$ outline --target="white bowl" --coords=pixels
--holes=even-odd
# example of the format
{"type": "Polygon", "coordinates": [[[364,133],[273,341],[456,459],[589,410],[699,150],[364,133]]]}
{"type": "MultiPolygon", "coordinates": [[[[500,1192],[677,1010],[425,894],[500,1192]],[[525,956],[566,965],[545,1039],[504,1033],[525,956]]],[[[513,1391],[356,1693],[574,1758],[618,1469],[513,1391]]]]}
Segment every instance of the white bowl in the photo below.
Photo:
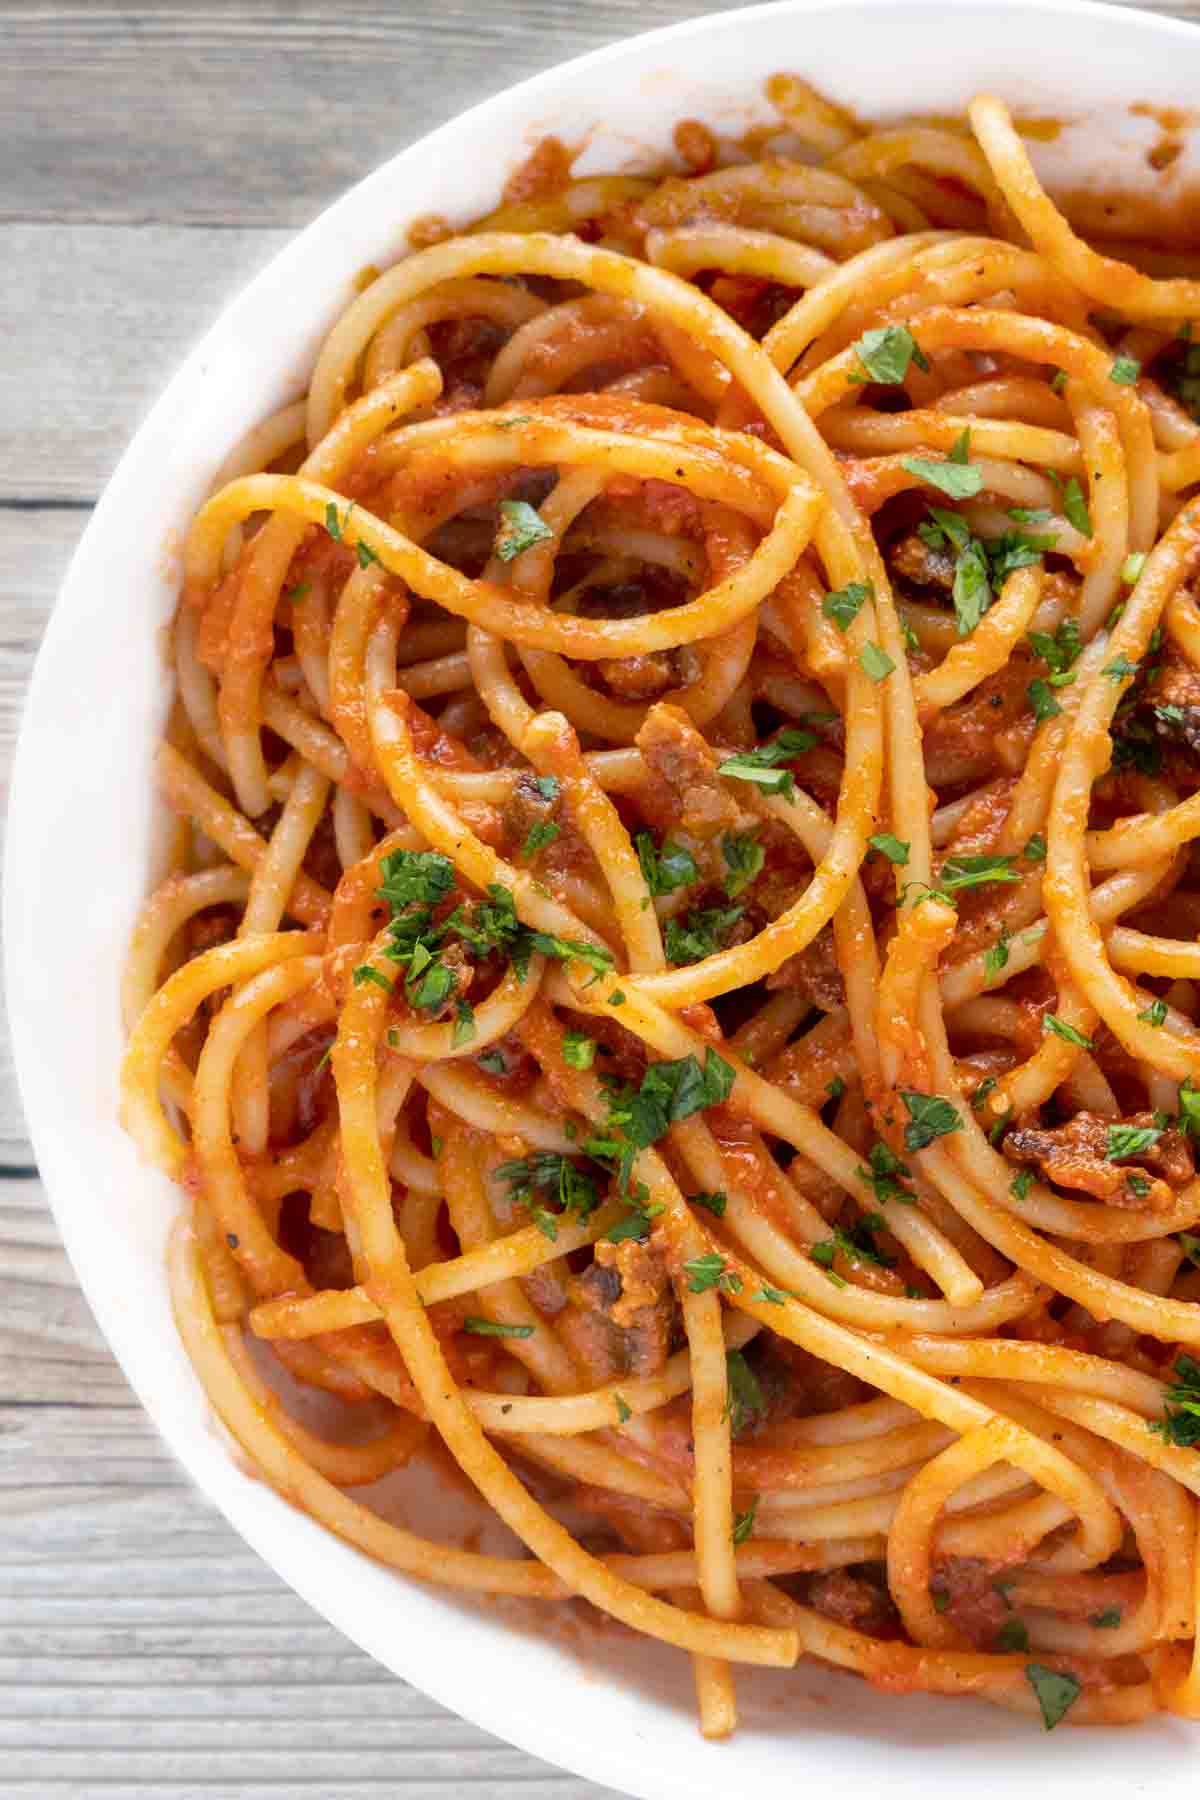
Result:
{"type": "Polygon", "coordinates": [[[856,1794],[923,1797],[932,1784],[1006,1798],[1050,1777],[1058,1800],[1103,1800],[1133,1790],[1181,1800],[1194,1786],[1195,1729],[1165,1719],[1128,1733],[1065,1729],[1053,1737],[976,1703],[882,1696],[853,1680],[806,1667],[785,1675],[743,1675],[745,1726],[730,1746],[706,1746],[696,1734],[685,1658],[583,1625],[571,1612],[549,1634],[509,1607],[472,1608],[392,1574],[333,1538],[245,1472],[215,1429],[175,1333],[164,1278],[164,1241],[179,1200],[171,1184],[142,1164],[115,1121],[119,1053],[118,975],[131,922],[147,887],[154,832],[150,763],[168,699],[161,638],[175,602],[180,537],[228,448],[251,424],[300,391],[314,351],[363,265],[394,259],[412,218],[434,211],[464,222],[495,205],[504,176],[541,134],[588,139],[587,169],[619,166],[668,148],[672,122],[690,115],[728,126],[765,116],[762,83],[775,70],[796,70],[867,117],[956,110],[981,87],[1007,95],[1026,113],[1091,113],[1103,134],[1077,162],[1081,176],[1112,175],[1119,139],[1141,160],[1127,103],[1189,104],[1200,86],[1200,32],[1186,23],[1065,0],[794,0],[790,3],[710,16],[594,53],[487,102],[396,157],[336,203],[288,247],[226,311],[162,396],[125,455],[78,548],[37,661],[19,745],[8,838],[5,926],[12,1030],[30,1131],[63,1237],[95,1313],[129,1379],[177,1457],[243,1536],[315,1608],[388,1667],[489,1731],[575,1772],[648,1800],[695,1800],[717,1786],[764,1797],[791,1794],[796,1777],[856,1794]]]}

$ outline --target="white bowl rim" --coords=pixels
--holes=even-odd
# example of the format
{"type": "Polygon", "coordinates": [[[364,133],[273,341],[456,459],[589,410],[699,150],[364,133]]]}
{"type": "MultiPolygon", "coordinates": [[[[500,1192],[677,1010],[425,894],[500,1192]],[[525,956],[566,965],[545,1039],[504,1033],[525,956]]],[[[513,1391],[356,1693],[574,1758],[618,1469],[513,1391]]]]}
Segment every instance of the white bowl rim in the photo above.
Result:
{"type": "MultiPolygon", "coordinates": [[[[54,708],[59,665],[69,661],[68,637],[94,548],[122,507],[143,442],[171,415],[180,395],[218,345],[231,319],[291,263],[303,264],[311,244],[328,236],[340,213],[364,188],[516,109],[531,117],[567,76],[598,75],[635,55],[642,60],[706,35],[834,12],[889,13],[922,8],[922,0],[774,0],[769,4],[703,15],[610,44],[569,60],[487,98],[394,155],[323,209],[227,304],[154,403],[117,465],[76,548],[46,629],[28,689],[13,769],[4,876],[4,954],[14,1055],[30,1138],[55,1218],[82,1289],[122,1368],[171,1450],[238,1532],[288,1584],[346,1635],[423,1692],[502,1739],[577,1774],[647,1800],[680,1800],[697,1792],[692,1775],[678,1781],[668,1767],[646,1770],[647,1739],[638,1731],[624,1742],[592,1733],[584,1746],[572,1732],[569,1708],[560,1721],[553,1707],[540,1704],[519,1710],[482,1687],[466,1693],[453,1654],[442,1657],[434,1671],[380,1647],[379,1635],[329,1588],[311,1579],[299,1552],[281,1553],[245,1503],[238,1479],[223,1482],[216,1462],[201,1459],[156,1398],[147,1345],[140,1343],[123,1296],[108,1292],[84,1253],[83,1209],[86,1204],[60,1142],[57,1071],[40,1006],[37,919],[37,812],[46,783],[34,760],[36,745],[54,708]]],[[[1195,23],[1094,0],[949,0],[955,17],[988,10],[1125,25],[1132,38],[1173,38],[1194,57],[1200,57],[1200,36],[1195,23]]],[[[1084,1800],[1104,1778],[1096,1765],[1088,1778],[1060,1787],[1059,1800],[1084,1800]]],[[[732,1772],[731,1751],[713,1747],[712,1776],[732,1772]]],[[[1190,1732],[1169,1727],[1176,1753],[1195,1747],[1190,1732]]],[[[1011,1769],[985,1789],[987,1797],[1010,1793],[1011,1769]]],[[[398,1583],[396,1605],[403,1610],[405,1595],[427,1592],[398,1583]]],[[[332,1553],[345,1547],[316,1528],[332,1553]]],[[[1070,1737],[1113,1743],[1087,1730],[1070,1737]]],[[[1171,1800],[1183,1800],[1185,1789],[1171,1781],[1171,1800]]],[[[790,1760],[789,1778],[802,1771],[790,1760]]],[[[896,1771],[901,1789],[911,1785],[896,1771]]]]}

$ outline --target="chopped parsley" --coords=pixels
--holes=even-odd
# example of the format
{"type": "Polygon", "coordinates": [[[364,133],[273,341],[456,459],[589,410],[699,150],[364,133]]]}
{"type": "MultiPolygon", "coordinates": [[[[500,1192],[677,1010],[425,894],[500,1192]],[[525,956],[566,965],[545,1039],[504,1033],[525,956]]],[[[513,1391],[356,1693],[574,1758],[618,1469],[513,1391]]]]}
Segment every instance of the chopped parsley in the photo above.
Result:
{"type": "Polygon", "coordinates": [[[1200,345],[1193,345],[1190,341],[1190,327],[1185,327],[1180,339],[1183,346],[1183,355],[1174,365],[1164,382],[1169,390],[1193,419],[1200,419],[1200,345]]]}
{"type": "Polygon", "coordinates": [[[527,1339],[534,1335],[534,1326],[528,1324],[522,1325],[500,1323],[481,1317],[468,1316],[463,1322],[463,1330],[468,1333],[484,1337],[512,1339],[527,1339]]]}
{"type": "Polygon", "coordinates": [[[620,1394],[615,1394],[614,1399],[619,1423],[624,1425],[632,1416],[632,1410],[620,1394]]]}
{"type": "Polygon", "coordinates": [[[1035,833],[1028,840],[1022,852],[1023,859],[1032,863],[1045,863],[1047,852],[1046,840],[1041,833],[1035,833]]]}
{"type": "Polygon", "coordinates": [[[588,1154],[606,1162],[617,1161],[622,1188],[628,1189],[630,1172],[636,1153],[661,1139],[673,1124],[728,1098],[735,1079],[734,1069],[712,1049],[707,1050],[703,1067],[694,1055],[650,1065],[637,1088],[609,1080],[608,1138],[588,1138],[583,1147],[588,1154]]]}
{"type": "Polygon", "coordinates": [[[1063,710],[1047,681],[1036,677],[1027,687],[1027,697],[1036,720],[1040,723],[1061,714],[1063,710]]]}
{"type": "Polygon", "coordinates": [[[886,1228],[886,1222],[880,1214],[871,1213],[863,1216],[849,1231],[837,1226],[833,1226],[833,1240],[838,1251],[851,1261],[867,1262],[883,1268],[893,1267],[895,1259],[879,1251],[874,1241],[875,1232],[886,1228]]]}
{"type": "Polygon", "coordinates": [[[1009,957],[1010,934],[1007,927],[1002,925],[1000,933],[995,943],[986,950],[984,957],[985,972],[990,980],[999,975],[1008,963],[1009,957]]]}
{"type": "Polygon", "coordinates": [[[1141,366],[1138,360],[1130,356],[1121,354],[1114,359],[1109,372],[1109,380],[1117,385],[1130,386],[1135,384],[1139,378],[1141,366]]]}
{"type": "Polygon", "coordinates": [[[1122,565],[1120,573],[1122,584],[1131,587],[1135,586],[1139,579],[1146,560],[1146,552],[1133,552],[1128,555],[1122,565]]]}
{"type": "MultiPolygon", "coordinates": [[[[529,950],[565,962],[579,960],[594,970],[596,979],[613,968],[613,956],[607,949],[576,940],[560,938],[554,935],[522,927],[527,932],[529,950]]],[[[521,971],[517,957],[514,953],[514,965],[521,971]]],[[[496,891],[489,886],[489,893],[496,891]]],[[[525,968],[529,964],[526,955],[525,968]]]]}
{"type": "Polygon", "coordinates": [[[1184,1081],[1178,1091],[1179,1114],[1178,1125],[1187,1134],[1200,1139],[1200,1089],[1194,1088],[1190,1081],[1184,1081]]]}
{"type": "Polygon", "coordinates": [[[830,1238],[813,1244],[809,1249],[809,1255],[812,1261],[823,1269],[828,1279],[836,1286],[845,1288],[848,1284],[843,1276],[837,1273],[833,1266],[838,1252],[838,1247],[834,1239],[830,1238]]]}
{"type": "Polygon", "coordinates": [[[1196,1267],[1200,1267],[1200,1237],[1190,1233],[1182,1231],[1176,1234],[1176,1239],[1184,1253],[1186,1259],[1196,1267]]]}
{"type": "Polygon", "coordinates": [[[1022,1620],[1014,1616],[1006,1620],[994,1637],[991,1648],[996,1653],[1028,1652],[1030,1648],[1028,1629],[1022,1620]]]}
{"type": "Polygon", "coordinates": [[[476,1029],[474,1010],[468,1002],[461,998],[456,1001],[455,1021],[451,1041],[453,1048],[459,1048],[475,1039],[476,1029]]]}
{"type": "Polygon", "coordinates": [[[365,984],[374,984],[390,994],[392,990],[392,985],[385,976],[369,964],[361,964],[354,968],[352,974],[353,985],[357,988],[365,984]]]}
{"type": "Polygon", "coordinates": [[[693,909],[680,920],[671,919],[667,922],[665,947],[668,960],[675,965],[694,963],[714,954],[722,947],[730,932],[744,913],[744,906],[693,909]]]}
{"type": "Polygon", "coordinates": [[[694,858],[688,850],[667,840],[658,847],[649,831],[641,831],[635,835],[634,844],[641,870],[650,894],[655,897],[663,896],[698,880],[698,870],[694,858]]]}
{"type": "Polygon", "coordinates": [[[788,799],[793,798],[795,785],[793,771],[779,766],[811,750],[818,741],[814,732],[786,727],[767,743],[751,751],[739,752],[720,763],[717,770],[718,775],[751,783],[767,794],[779,794],[788,799]]]}
{"type": "Polygon", "coordinates": [[[502,1076],[507,1074],[507,1064],[503,1055],[498,1049],[490,1048],[478,1054],[475,1060],[478,1067],[490,1073],[502,1076]]]}
{"type": "Polygon", "coordinates": [[[962,1119],[953,1105],[943,1098],[908,1090],[898,1090],[909,1114],[910,1122],[905,1126],[904,1141],[906,1149],[913,1151],[921,1150],[937,1138],[962,1129],[962,1119]]]}
{"type": "Polygon", "coordinates": [[[969,430],[964,430],[944,461],[907,455],[901,459],[901,466],[919,480],[935,487],[955,499],[969,498],[979,493],[983,486],[982,471],[969,461],[969,430]]]}
{"type": "Polygon", "coordinates": [[[599,1204],[600,1196],[596,1182],[561,1153],[543,1151],[497,1166],[495,1176],[510,1184],[510,1202],[526,1207],[541,1232],[553,1242],[557,1235],[556,1217],[573,1213],[581,1219],[588,1217],[599,1204]],[[557,1202],[559,1214],[548,1212],[544,1203],[549,1199],[557,1202]]]}
{"type": "Polygon", "coordinates": [[[1054,1729],[1078,1699],[1082,1689],[1080,1681],[1071,1674],[1054,1670],[1040,1663],[1028,1663],[1025,1668],[1025,1676],[1038,1700],[1046,1730],[1054,1729]]]}
{"type": "Polygon", "coordinates": [[[1054,634],[1036,631],[1027,632],[1027,640],[1035,655],[1047,663],[1050,673],[1050,686],[1055,687],[1070,685],[1074,680],[1073,666],[1080,655],[1081,647],[1077,622],[1071,617],[1062,621],[1054,634]]]}
{"type": "Polygon", "coordinates": [[[911,1171],[884,1142],[877,1141],[868,1154],[869,1168],[859,1167],[856,1173],[872,1187],[877,1201],[883,1205],[893,1200],[908,1205],[915,1205],[915,1196],[900,1178],[911,1178],[911,1171]]]}
{"type": "Polygon", "coordinates": [[[605,1240],[614,1243],[631,1240],[642,1241],[649,1235],[652,1214],[638,1208],[631,1211],[623,1220],[619,1221],[604,1234],[605,1240]]]}
{"type": "Polygon", "coordinates": [[[1093,534],[1093,525],[1086,501],[1078,477],[1072,476],[1064,483],[1059,475],[1052,469],[1047,469],[1046,474],[1059,488],[1062,498],[1063,512],[1069,523],[1084,537],[1091,538],[1093,534]]]}
{"type": "Polygon", "coordinates": [[[894,662],[882,648],[873,642],[869,642],[860,650],[859,661],[864,671],[873,682],[877,684],[886,678],[895,668],[894,662]]]}
{"type": "Polygon", "coordinates": [[[742,892],[758,875],[764,866],[765,852],[755,833],[748,833],[740,836],[726,835],[722,841],[722,850],[728,872],[723,883],[726,894],[731,898],[742,892]]]}
{"type": "Polygon", "coordinates": [[[767,1404],[761,1385],[741,1351],[733,1350],[726,1352],[727,1394],[725,1414],[730,1420],[732,1436],[737,1437],[756,1415],[764,1415],[767,1409],[767,1404]]]}
{"type": "Polygon", "coordinates": [[[865,602],[875,598],[874,584],[870,582],[851,582],[841,589],[827,592],[822,603],[822,613],[843,632],[847,631],[860,611],[865,602]]]}
{"type": "MultiPolygon", "coordinates": [[[[917,526],[919,536],[933,549],[954,548],[956,556],[953,597],[960,636],[967,636],[973,631],[1012,572],[1035,563],[1057,543],[1054,533],[1033,536],[1017,531],[1006,532],[999,538],[986,541],[974,537],[961,514],[936,506],[929,506],[930,521],[917,526]]],[[[1042,516],[1016,508],[1009,516],[1042,522],[1042,516]]]]}
{"type": "Polygon", "coordinates": [[[1131,662],[1121,654],[1105,667],[1102,672],[1111,680],[1118,683],[1136,675],[1139,665],[1135,662],[1131,662]]]}
{"type": "Polygon", "coordinates": [[[826,1085],[826,1092],[830,1099],[835,1102],[840,1101],[846,1090],[845,1080],[840,1076],[834,1076],[826,1085]]]}
{"type": "Polygon", "coordinates": [[[502,562],[508,563],[533,546],[553,539],[554,533],[533,506],[524,501],[504,500],[499,504],[500,522],[494,545],[495,553],[502,562]]]}
{"type": "Polygon", "coordinates": [[[531,827],[522,846],[520,854],[523,861],[529,861],[541,850],[557,839],[560,834],[560,825],[554,821],[544,820],[535,822],[531,827]]]}
{"type": "Polygon", "coordinates": [[[1006,855],[958,855],[947,858],[938,875],[936,888],[944,892],[972,888],[994,882],[1008,883],[1018,881],[1020,876],[1011,866],[1016,858],[1006,855]]]}
{"type": "Polygon", "coordinates": [[[1200,1446],[1200,1362],[1185,1353],[1177,1356],[1172,1372],[1176,1380],[1166,1389],[1163,1419],[1149,1422],[1149,1429],[1177,1447],[1194,1448],[1200,1446]]]}
{"type": "Polygon", "coordinates": [[[435,1014],[453,997],[458,984],[453,968],[442,960],[441,950],[448,939],[458,939],[477,958],[496,952],[508,958],[522,980],[534,951],[563,960],[581,960],[601,975],[613,966],[611,953],[601,947],[558,938],[526,927],[517,917],[512,892],[497,883],[487,887],[487,898],[468,909],[461,907],[437,921],[434,910],[454,888],[454,870],[448,859],[435,852],[412,852],[400,850],[382,859],[379,898],[387,902],[391,912],[384,955],[404,968],[404,991],[412,1007],[435,1014]]]}
{"type": "Polygon", "coordinates": [[[1108,1630],[1118,1628],[1122,1621],[1122,1610],[1118,1607],[1109,1607],[1100,1612],[1090,1616],[1089,1623],[1094,1629],[1108,1630]]]}
{"type": "Polygon", "coordinates": [[[952,594],[960,638],[970,635],[978,625],[991,603],[992,592],[987,559],[981,545],[974,539],[957,557],[952,594]]]}
{"type": "Polygon", "coordinates": [[[1155,1127],[1138,1127],[1109,1125],[1107,1131],[1106,1161],[1116,1161],[1143,1154],[1153,1146],[1162,1135],[1162,1130],[1155,1127]]]}
{"type": "Polygon", "coordinates": [[[1137,1014],[1138,1020],[1156,1028],[1161,1028],[1165,1023],[1167,1015],[1167,1003],[1160,998],[1154,1000],[1149,1006],[1137,1014]]]}
{"type": "Polygon", "coordinates": [[[365,569],[371,565],[380,563],[380,558],[361,537],[355,544],[356,557],[360,568],[365,569]]]}
{"type": "Polygon", "coordinates": [[[765,1284],[750,1297],[754,1300],[780,1306],[785,1305],[788,1299],[796,1297],[787,1291],[765,1284]]]}
{"type": "Polygon", "coordinates": [[[1033,1176],[1030,1170],[1021,1170],[1014,1177],[1009,1190],[1015,1199],[1022,1201],[1026,1198],[1033,1183],[1033,1176]]]}
{"type": "Polygon", "coordinates": [[[869,837],[868,842],[872,848],[884,856],[893,864],[902,866],[907,864],[911,845],[890,833],[880,833],[869,837]]]}
{"type": "Polygon", "coordinates": [[[683,1263],[683,1272],[687,1277],[688,1292],[697,1294],[712,1290],[734,1293],[740,1292],[743,1284],[740,1274],[715,1250],[683,1263]]]}
{"type": "Polygon", "coordinates": [[[434,904],[453,891],[455,880],[453,866],[449,859],[437,852],[417,852],[398,850],[384,857],[380,863],[381,882],[377,892],[396,911],[410,904],[434,904]]]}
{"type": "Polygon", "coordinates": [[[1070,1044],[1090,1051],[1094,1048],[1093,1041],[1067,1022],[1052,1013],[1047,1013],[1042,1017],[1043,1031],[1052,1033],[1070,1044]]]}
{"type": "Polygon", "coordinates": [[[732,1541],[735,1547],[740,1546],[752,1536],[759,1499],[756,1495],[746,1510],[736,1515],[732,1532],[732,1541]]]}
{"type": "Polygon", "coordinates": [[[564,1033],[562,1048],[564,1061],[571,1067],[580,1070],[586,1070],[592,1067],[597,1047],[596,1040],[582,1032],[568,1029],[564,1033]]]}
{"type": "Polygon", "coordinates": [[[722,1218],[726,1211],[728,1202],[726,1194],[720,1190],[710,1192],[706,1191],[695,1193],[689,1197],[692,1204],[702,1206],[718,1218],[722,1218]]]}
{"type": "Polygon", "coordinates": [[[881,385],[898,385],[903,382],[912,363],[926,373],[931,365],[910,330],[904,325],[892,325],[866,331],[852,347],[866,376],[850,376],[851,381],[861,383],[868,379],[881,385]]]}

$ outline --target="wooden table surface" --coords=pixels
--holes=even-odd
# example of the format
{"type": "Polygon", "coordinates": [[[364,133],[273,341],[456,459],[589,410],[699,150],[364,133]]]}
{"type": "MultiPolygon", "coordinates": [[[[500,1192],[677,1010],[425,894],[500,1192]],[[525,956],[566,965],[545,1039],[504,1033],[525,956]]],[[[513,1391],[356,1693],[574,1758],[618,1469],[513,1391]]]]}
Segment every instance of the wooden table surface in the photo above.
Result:
{"type": "MultiPolygon", "coordinates": [[[[383,158],[479,99],[576,53],[701,11],[702,0],[182,0],[119,5],[0,1],[0,500],[0,781],[7,776],[25,679],[68,557],[121,450],[160,386],[216,311],[301,223],[383,158]]],[[[182,1476],[135,1402],[79,1294],[36,1177],[0,1028],[0,1794],[260,1800],[298,1790],[350,1800],[395,1793],[416,1800],[462,1794],[481,1800],[603,1800],[602,1791],[499,1744],[384,1672],[286,1590],[182,1476]]],[[[1156,10],[1200,17],[1200,0],[1175,0],[1156,10]]]]}

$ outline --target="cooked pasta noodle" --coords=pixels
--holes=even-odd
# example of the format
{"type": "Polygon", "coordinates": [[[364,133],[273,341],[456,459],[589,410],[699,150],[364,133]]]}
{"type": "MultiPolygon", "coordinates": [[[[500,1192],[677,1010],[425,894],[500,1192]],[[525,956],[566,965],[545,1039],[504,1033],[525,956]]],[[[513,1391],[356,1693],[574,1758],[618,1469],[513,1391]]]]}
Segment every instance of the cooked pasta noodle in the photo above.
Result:
{"type": "Polygon", "coordinates": [[[703,1732],[735,1728],[735,1666],[822,1661],[892,1690],[975,1695],[1043,1721],[1127,1724],[1159,1708],[1199,1717],[1197,1499],[1200,1495],[1200,872],[1200,374],[1188,344],[1200,283],[1154,275],[1154,245],[1090,246],[1044,190],[1005,104],[977,98],[968,123],[865,128],[794,75],[768,84],[778,123],[746,148],[685,122],[675,171],[575,180],[562,145],[541,145],[490,217],[371,272],[319,351],[308,392],[235,446],[190,532],[173,644],[178,690],[156,771],[179,821],[169,870],[138,921],[125,979],[124,1123],[187,1194],[170,1261],[178,1327],[213,1407],[264,1477],[349,1542],[414,1578],[543,1602],[570,1596],[691,1656],[703,1732]],[[526,1556],[478,1555],[399,1529],[347,1491],[403,1476],[437,1435],[526,1556]],[[341,1427],[324,1437],[271,1373],[328,1395],[341,1427]]]}

